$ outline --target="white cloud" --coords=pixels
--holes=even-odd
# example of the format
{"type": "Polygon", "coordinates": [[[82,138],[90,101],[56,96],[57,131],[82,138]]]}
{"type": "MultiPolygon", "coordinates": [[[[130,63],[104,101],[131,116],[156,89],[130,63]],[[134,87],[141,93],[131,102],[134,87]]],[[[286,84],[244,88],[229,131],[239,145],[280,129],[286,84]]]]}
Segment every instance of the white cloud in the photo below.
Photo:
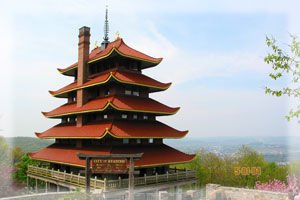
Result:
{"type": "Polygon", "coordinates": [[[221,90],[219,89],[211,90],[201,87],[197,87],[184,90],[179,90],[175,88],[171,88],[163,94],[164,93],[152,95],[152,96],[160,100],[168,105],[177,106],[181,106],[181,108],[176,115],[167,117],[161,117],[158,119],[180,130],[190,129],[189,137],[224,136],[277,136],[288,135],[288,130],[287,128],[289,124],[284,117],[287,112],[287,103],[286,98],[275,98],[264,94],[263,90],[221,90]]]}
{"type": "MultiPolygon", "coordinates": [[[[10,1],[4,3],[16,17],[14,23],[6,19],[0,22],[1,27],[7,27],[5,31],[0,31],[0,43],[9,48],[1,49],[1,61],[7,66],[11,66],[11,54],[14,47],[23,45],[23,43],[13,44],[12,40],[13,30],[17,30],[18,16],[28,15],[36,17],[61,16],[61,20],[71,21],[75,19],[86,21],[92,20],[98,22],[102,27],[104,9],[104,5],[108,3],[111,17],[118,15],[123,17],[122,22],[118,21],[122,36],[124,35],[129,46],[156,57],[164,57],[164,61],[159,66],[145,71],[150,76],[166,82],[175,82],[168,91],[152,96],[160,98],[164,103],[183,107],[175,117],[162,118],[178,129],[191,129],[191,136],[218,135],[222,133],[230,135],[244,132],[248,134],[259,134],[275,132],[279,134],[285,132],[284,109],[285,101],[265,96],[262,91],[210,90],[200,86],[182,91],[176,86],[203,77],[233,76],[249,72],[260,74],[265,74],[268,70],[261,56],[265,54],[261,47],[256,51],[250,51],[215,53],[200,51],[186,52],[179,48],[156,28],[154,20],[156,14],[181,13],[189,14],[194,13],[255,13],[259,12],[284,13],[290,16],[290,27],[298,26],[299,13],[294,1],[254,1],[175,1],[171,4],[167,1],[86,1],[80,0],[48,1],[27,0],[29,1],[10,1]],[[147,20],[139,17],[148,12],[147,20]],[[127,25],[128,20],[131,24],[127,25]],[[140,23],[146,24],[139,26],[140,23]]],[[[55,69],[66,63],[69,58],[65,58],[69,49],[69,41],[57,41],[52,45],[53,38],[49,39],[50,35],[31,35],[31,30],[27,30],[26,39],[30,41],[39,41],[42,45],[37,49],[33,48],[29,50],[41,51],[45,48],[50,48],[54,45],[53,52],[60,55],[57,60],[51,61],[33,57],[31,62],[19,60],[13,62],[17,64],[14,76],[20,82],[16,89],[19,96],[18,105],[13,105],[19,108],[18,125],[16,135],[23,135],[34,136],[32,131],[43,131],[55,123],[53,120],[45,119],[41,116],[40,111],[45,111],[61,104],[62,102],[49,96],[47,90],[58,89],[72,80],[58,74],[55,69]]],[[[11,76],[7,76],[12,68],[2,66],[5,73],[0,73],[1,79],[1,85],[9,86],[4,89],[8,96],[4,112],[6,116],[10,116],[9,102],[12,98],[10,86],[11,76]]],[[[31,55],[28,49],[22,49],[24,55],[31,55]]],[[[43,29],[46,25],[37,24],[38,28],[43,29]]],[[[3,118],[0,126],[7,123],[3,118]]],[[[65,34],[65,30],[61,30],[61,34],[65,34]]],[[[27,43],[23,46],[31,44],[27,43]]]]}
{"type": "Polygon", "coordinates": [[[163,57],[164,59],[160,65],[154,68],[146,70],[145,73],[153,75],[159,79],[165,81],[174,81],[174,84],[179,84],[183,83],[204,77],[234,76],[243,73],[248,73],[267,74],[270,70],[270,66],[264,63],[263,57],[266,53],[263,48],[263,46],[256,51],[249,52],[245,51],[234,52],[228,51],[223,53],[205,52],[199,49],[195,49],[188,51],[175,46],[167,37],[160,33],[158,31],[152,23],[150,27],[151,37],[139,34],[132,34],[135,36],[127,39],[134,42],[128,44],[134,48],[154,57],[163,57]]]}
{"type": "Polygon", "coordinates": [[[12,61],[12,57],[11,57],[13,49],[13,44],[11,28],[11,16],[4,12],[3,13],[6,18],[0,20],[0,27],[5,27],[0,34],[0,41],[1,45],[0,50],[1,57],[0,55],[1,68],[0,79],[1,93],[0,116],[0,135],[8,136],[12,134],[13,128],[11,123],[13,118],[12,113],[13,106],[11,101],[13,97],[12,92],[12,67],[13,69],[12,61]]]}
{"type": "Polygon", "coordinates": [[[50,12],[54,12],[75,15],[87,15],[91,16],[103,11],[106,4],[117,13],[157,13],[162,12],[175,13],[182,12],[180,13],[211,12],[220,12],[224,13],[233,12],[243,13],[252,12],[284,12],[297,11],[297,7],[299,7],[299,1],[289,0],[283,2],[279,0],[267,0],[263,1],[257,0],[246,0],[242,1],[232,0],[223,1],[217,0],[206,1],[202,0],[189,0],[187,1],[175,0],[171,3],[168,1],[163,1],[153,0],[155,1],[137,0],[122,1],[112,0],[102,0],[104,1],[94,0],[87,1],[81,0],[67,0],[61,1],[57,0],[47,1],[30,0],[24,1],[14,1],[6,2],[6,4],[17,12],[23,12],[43,14],[50,12]]]}

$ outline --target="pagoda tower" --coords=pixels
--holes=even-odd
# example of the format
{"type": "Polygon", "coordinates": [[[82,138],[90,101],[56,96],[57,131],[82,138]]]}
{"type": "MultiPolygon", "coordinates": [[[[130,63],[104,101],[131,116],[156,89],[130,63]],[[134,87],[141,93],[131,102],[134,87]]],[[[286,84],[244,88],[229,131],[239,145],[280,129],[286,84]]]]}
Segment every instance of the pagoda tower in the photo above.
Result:
{"type": "MultiPolygon", "coordinates": [[[[29,153],[30,159],[49,162],[52,169],[74,174],[84,174],[85,162],[77,157],[77,153],[100,154],[121,154],[144,153],[141,159],[134,163],[136,177],[148,176],[167,173],[170,165],[189,162],[194,159],[195,155],[186,154],[164,144],[164,139],[184,137],[189,131],[179,131],[157,120],[156,116],[165,116],[174,114],[180,109],[167,106],[149,97],[151,93],[164,91],[170,87],[172,83],[162,83],[143,74],[143,70],[158,65],[163,58],[153,58],[126,45],[122,38],[118,37],[110,43],[108,36],[108,23],[105,23],[105,34],[104,39],[100,47],[96,46],[90,51],[90,28],[85,27],[79,28],[78,61],[66,68],[57,70],[63,75],[74,77],[74,82],[56,91],[49,91],[51,95],[57,98],[65,98],[67,102],[63,105],[49,112],[41,112],[45,117],[62,119],[60,123],[42,133],[36,133],[37,137],[43,139],[55,139],[55,143],[37,152],[29,153]]],[[[127,175],[111,175],[97,174],[98,178],[125,176],[127,175]]]]}

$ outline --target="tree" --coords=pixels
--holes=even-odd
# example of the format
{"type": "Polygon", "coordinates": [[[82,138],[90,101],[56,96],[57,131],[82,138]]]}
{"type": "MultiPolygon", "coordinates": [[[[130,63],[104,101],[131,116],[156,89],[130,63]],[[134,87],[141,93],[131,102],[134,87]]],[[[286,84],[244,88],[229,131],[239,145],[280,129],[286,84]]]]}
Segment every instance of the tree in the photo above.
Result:
{"type": "MultiPolygon", "coordinates": [[[[0,137],[0,187],[0,198],[2,197],[6,197],[20,194],[24,191],[21,185],[17,183],[12,180],[11,173],[15,171],[15,169],[13,166],[12,157],[13,153],[12,150],[6,142],[5,138],[1,136],[0,137]]],[[[21,156],[19,155],[20,149],[16,149],[16,155],[21,156]]]]}
{"type": "MultiPolygon", "coordinates": [[[[258,168],[264,169],[263,168],[266,162],[264,159],[263,155],[248,147],[244,145],[242,145],[239,150],[236,154],[237,158],[237,162],[239,169],[246,168],[252,169],[253,167],[258,168]]],[[[239,186],[246,187],[253,187],[255,184],[258,178],[257,176],[252,174],[248,175],[244,175],[240,174],[239,176],[238,174],[239,180],[239,186]]]]}
{"type": "Polygon", "coordinates": [[[204,186],[209,183],[221,184],[221,185],[225,186],[254,188],[257,181],[262,181],[260,182],[265,183],[276,178],[280,181],[286,181],[287,171],[288,173],[288,167],[279,167],[273,162],[270,163],[265,160],[264,159],[263,155],[248,147],[244,145],[242,145],[236,154],[222,157],[218,157],[215,153],[205,151],[203,149],[197,152],[197,156],[191,163],[185,164],[176,165],[177,168],[185,168],[191,170],[196,170],[198,181],[199,186],[204,186]],[[252,169],[253,167],[256,168],[261,167],[261,175],[251,174],[246,174],[240,173],[240,175],[236,175],[236,168],[240,169],[244,168],[248,168],[252,169]]]}
{"type": "Polygon", "coordinates": [[[11,153],[11,149],[7,143],[6,142],[5,138],[1,136],[0,137],[0,165],[5,166],[10,165],[12,164],[11,153]]]}
{"type": "Polygon", "coordinates": [[[13,157],[13,164],[15,164],[19,162],[19,160],[20,162],[25,153],[22,151],[21,147],[17,146],[13,149],[12,155],[13,157]]]}
{"type": "Polygon", "coordinates": [[[252,149],[251,148],[244,145],[242,145],[237,153],[238,161],[240,165],[244,165],[248,167],[256,167],[261,166],[265,163],[263,155],[252,149]]]}
{"type": "Polygon", "coordinates": [[[18,170],[12,175],[15,180],[21,183],[26,183],[27,179],[27,175],[28,165],[36,165],[40,162],[30,159],[30,158],[27,153],[26,153],[22,159],[17,165],[18,170]]]}
{"type": "MultiPolygon", "coordinates": [[[[267,64],[271,64],[274,72],[269,74],[272,79],[276,80],[280,78],[289,74],[291,75],[292,79],[291,83],[289,87],[284,87],[280,89],[272,89],[268,87],[265,88],[265,93],[277,96],[287,95],[287,96],[296,98],[300,97],[300,87],[298,83],[300,78],[300,43],[297,39],[298,36],[290,35],[292,42],[288,45],[288,49],[289,53],[285,52],[277,45],[274,37],[270,37],[266,36],[266,41],[267,45],[271,50],[272,52],[267,54],[269,55],[264,58],[264,60],[267,64]]],[[[285,117],[290,121],[291,118],[296,117],[298,118],[300,113],[300,105],[298,105],[296,110],[292,109],[290,110],[289,115],[285,117]]]]}

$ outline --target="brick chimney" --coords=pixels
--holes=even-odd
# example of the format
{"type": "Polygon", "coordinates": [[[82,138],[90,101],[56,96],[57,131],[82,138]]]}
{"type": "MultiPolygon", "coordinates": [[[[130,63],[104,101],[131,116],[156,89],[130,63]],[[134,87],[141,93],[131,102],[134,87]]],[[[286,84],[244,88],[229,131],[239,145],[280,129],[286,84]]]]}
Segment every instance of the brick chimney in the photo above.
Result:
{"type": "MultiPolygon", "coordinates": [[[[77,86],[80,86],[87,81],[88,75],[88,63],[89,55],[90,35],[90,28],[85,26],[79,29],[78,57],[78,61],[77,78],[77,86]]],[[[77,107],[81,107],[83,105],[87,102],[88,98],[86,90],[82,89],[78,89],[80,90],[77,90],[77,107]]],[[[82,126],[83,122],[83,116],[81,115],[77,115],[77,126],[82,126]]]]}
{"type": "Polygon", "coordinates": [[[90,28],[85,26],[79,29],[79,33],[78,54],[78,69],[77,76],[78,86],[83,84],[83,83],[87,81],[88,71],[87,63],[89,58],[89,54],[90,36],[90,28]]]}

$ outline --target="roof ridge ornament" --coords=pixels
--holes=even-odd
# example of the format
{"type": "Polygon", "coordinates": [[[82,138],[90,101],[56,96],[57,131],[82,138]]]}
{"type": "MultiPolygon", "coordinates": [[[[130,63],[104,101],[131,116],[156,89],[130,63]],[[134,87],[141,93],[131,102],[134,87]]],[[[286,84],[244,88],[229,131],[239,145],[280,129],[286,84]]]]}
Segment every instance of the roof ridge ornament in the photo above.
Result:
{"type": "Polygon", "coordinates": [[[98,41],[96,40],[95,42],[94,49],[98,48],[98,44],[97,46],[98,41]]]}
{"type": "Polygon", "coordinates": [[[117,30],[116,35],[115,41],[121,39],[120,37],[119,30],[118,32],[117,30]]]}
{"type": "Polygon", "coordinates": [[[106,5],[105,19],[104,24],[104,35],[103,39],[104,39],[102,43],[101,44],[101,48],[102,50],[106,48],[109,42],[109,38],[108,36],[109,30],[108,15],[108,6],[106,5]]]}

